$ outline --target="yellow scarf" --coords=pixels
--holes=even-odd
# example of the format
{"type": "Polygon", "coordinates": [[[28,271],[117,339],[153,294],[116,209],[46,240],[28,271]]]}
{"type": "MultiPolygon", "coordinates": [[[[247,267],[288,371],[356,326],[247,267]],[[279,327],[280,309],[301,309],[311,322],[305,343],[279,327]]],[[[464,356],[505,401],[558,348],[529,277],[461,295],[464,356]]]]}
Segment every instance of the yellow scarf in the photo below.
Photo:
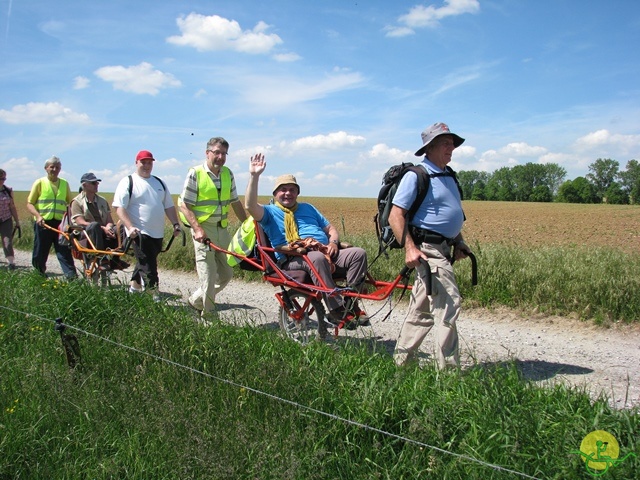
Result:
{"type": "Polygon", "coordinates": [[[290,244],[300,239],[298,230],[294,215],[294,213],[298,207],[297,202],[294,207],[290,209],[284,206],[277,201],[275,201],[275,205],[279,208],[285,212],[284,220],[285,232],[285,236],[288,243],[290,244]]]}

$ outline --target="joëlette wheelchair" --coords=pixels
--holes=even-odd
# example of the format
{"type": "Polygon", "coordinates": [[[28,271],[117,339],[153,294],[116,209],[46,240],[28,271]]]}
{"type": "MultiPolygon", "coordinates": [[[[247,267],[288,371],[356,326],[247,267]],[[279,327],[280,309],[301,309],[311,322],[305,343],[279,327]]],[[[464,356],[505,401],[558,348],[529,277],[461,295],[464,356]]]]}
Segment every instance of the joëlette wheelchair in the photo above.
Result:
{"type": "Polygon", "coordinates": [[[286,336],[301,343],[307,343],[316,335],[321,339],[326,338],[329,330],[333,330],[333,335],[337,336],[342,328],[351,329],[355,327],[350,320],[344,320],[337,322],[329,317],[322,301],[323,295],[343,297],[347,306],[355,300],[382,301],[388,299],[395,289],[403,289],[410,290],[409,279],[412,270],[405,266],[392,281],[375,280],[368,272],[364,281],[365,288],[360,292],[346,286],[343,280],[336,279],[337,288],[329,288],[321,279],[305,252],[272,248],[259,223],[255,222],[256,244],[252,255],[246,256],[222,248],[205,239],[210,249],[219,251],[235,257],[249,270],[261,271],[263,280],[280,289],[275,295],[279,305],[279,326],[286,336]],[[279,267],[275,254],[276,250],[289,255],[302,256],[319,282],[319,285],[313,284],[307,272],[302,270],[284,270],[279,267]]]}
{"type": "Polygon", "coordinates": [[[116,226],[114,234],[117,240],[117,246],[113,248],[107,248],[103,250],[98,249],[85,230],[84,226],[73,225],[63,221],[58,229],[45,224],[45,228],[58,233],[60,242],[66,243],[70,248],[73,258],[80,261],[82,267],[80,271],[83,277],[95,284],[105,285],[109,283],[109,278],[114,270],[121,270],[129,266],[122,258],[129,250],[132,240],[124,234],[124,228],[119,222],[116,226]]]}

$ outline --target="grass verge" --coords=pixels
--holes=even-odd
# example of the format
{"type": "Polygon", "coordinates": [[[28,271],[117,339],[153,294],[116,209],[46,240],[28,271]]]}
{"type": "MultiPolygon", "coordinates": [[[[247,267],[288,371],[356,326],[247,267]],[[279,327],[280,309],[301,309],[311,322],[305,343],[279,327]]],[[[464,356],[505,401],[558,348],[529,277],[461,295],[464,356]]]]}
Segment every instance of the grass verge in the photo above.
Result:
{"type": "Polygon", "coordinates": [[[192,479],[209,478],[321,479],[332,478],[441,478],[496,479],[516,478],[514,474],[480,463],[484,462],[540,478],[584,478],[584,463],[576,453],[583,438],[593,430],[608,430],[619,442],[621,451],[638,455],[609,470],[609,478],[633,478],[640,469],[640,416],[637,410],[614,411],[603,398],[592,402],[585,392],[560,386],[541,388],[522,380],[514,364],[480,365],[460,373],[411,368],[398,369],[377,344],[340,341],[332,345],[317,342],[305,348],[282,338],[274,328],[251,326],[251,318],[237,319],[246,326],[233,326],[218,320],[208,327],[195,323],[191,312],[183,307],[153,302],[147,295],[131,296],[123,288],[97,289],[79,281],[67,283],[30,274],[12,274],[0,270],[2,319],[0,329],[0,459],[0,478],[192,479]],[[59,333],[55,331],[53,319],[60,317],[70,326],[65,332],[77,336],[82,354],[82,366],[72,370],[66,366],[59,333]]]}

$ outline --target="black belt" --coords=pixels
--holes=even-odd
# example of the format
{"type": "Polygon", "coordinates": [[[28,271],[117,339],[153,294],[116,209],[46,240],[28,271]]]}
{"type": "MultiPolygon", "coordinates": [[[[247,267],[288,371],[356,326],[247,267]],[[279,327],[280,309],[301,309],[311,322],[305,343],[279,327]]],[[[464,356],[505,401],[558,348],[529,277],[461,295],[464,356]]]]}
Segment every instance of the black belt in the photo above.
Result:
{"type": "Polygon", "coordinates": [[[454,240],[446,237],[436,232],[426,229],[418,228],[420,227],[410,226],[409,230],[413,239],[415,243],[426,243],[440,245],[444,243],[448,246],[452,246],[456,243],[454,240]]]}

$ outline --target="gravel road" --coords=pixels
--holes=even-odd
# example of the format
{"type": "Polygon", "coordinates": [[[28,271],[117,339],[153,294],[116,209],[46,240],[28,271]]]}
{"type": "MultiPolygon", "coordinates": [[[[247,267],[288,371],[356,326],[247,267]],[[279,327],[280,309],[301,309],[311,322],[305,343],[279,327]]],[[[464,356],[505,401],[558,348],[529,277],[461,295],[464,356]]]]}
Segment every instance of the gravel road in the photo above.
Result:
{"type": "MultiPolygon", "coordinates": [[[[594,397],[603,391],[615,408],[640,407],[640,327],[618,326],[602,328],[568,318],[533,315],[526,316],[507,310],[477,310],[463,310],[458,326],[461,342],[461,355],[463,368],[477,363],[486,364],[516,360],[524,377],[539,384],[550,384],[561,382],[585,387],[594,397]]],[[[273,295],[279,290],[267,283],[246,283],[233,280],[217,299],[221,317],[231,323],[248,319],[255,323],[278,327],[278,304],[273,295]]],[[[361,327],[354,331],[340,330],[340,337],[356,337],[378,342],[391,354],[399,331],[407,311],[406,301],[395,306],[387,321],[381,321],[389,310],[389,304],[371,301],[364,304],[369,315],[379,312],[372,317],[372,327],[361,327]]],[[[196,272],[160,271],[160,290],[164,301],[186,302],[187,295],[198,287],[196,272]]],[[[16,261],[21,270],[30,268],[30,252],[16,251],[16,261]]],[[[433,332],[427,336],[422,348],[425,360],[431,357],[433,343],[433,332]]],[[[53,275],[61,272],[54,254],[49,257],[48,268],[53,275]]],[[[128,272],[119,272],[113,280],[128,282],[128,272]]],[[[6,263],[0,263],[0,268],[6,267],[6,263]]]]}

